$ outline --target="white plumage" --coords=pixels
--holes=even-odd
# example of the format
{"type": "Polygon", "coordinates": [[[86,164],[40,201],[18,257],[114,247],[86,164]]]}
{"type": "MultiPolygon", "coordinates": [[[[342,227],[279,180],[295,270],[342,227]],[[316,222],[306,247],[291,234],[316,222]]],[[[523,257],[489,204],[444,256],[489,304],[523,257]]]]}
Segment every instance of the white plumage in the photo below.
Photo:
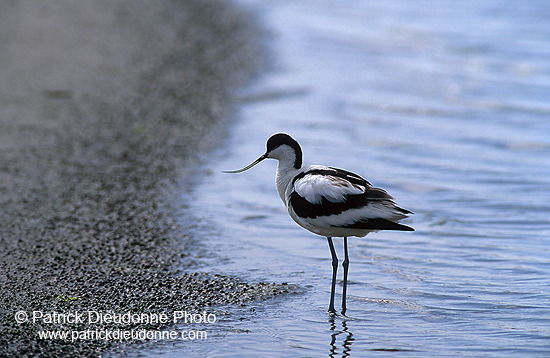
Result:
{"type": "Polygon", "coordinates": [[[373,231],[390,230],[413,231],[411,227],[397,223],[413,213],[398,206],[390,195],[382,189],[373,187],[369,182],[356,174],[340,169],[320,165],[302,166],[302,152],[298,142],[285,133],[278,133],[268,139],[266,153],[244,168],[226,173],[238,173],[247,170],[267,158],[273,158],[279,161],[276,178],[277,191],[293,220],[302,227],[316,234],[327,237],[333,261],[333,272],[329,312],[334,314],[334,293],[338,260],[333,246],[332,237],[343,237],[345,258],[343,263],[344,271],[342,314],[346,311],[347,276],[349,261],[347,249],[347,237],[353,236],[362,237],[373,231]]]}
{"type": "Polygon", "coordinates": [[[366,188],[362,185],[354,184],[342,178],[329,174],[323,175],[315,174],[315,171],[326,171],[330,168],[324,166],[314,165],[303,169],[302,172],[306,174],[301,178],[295,181],[292,189],[299,195],[311,203],[320,204],[324,196],[324,198],[331,202],[340,202],[345,200],[345,195],[357,195],[363,193],[366,188]]]}

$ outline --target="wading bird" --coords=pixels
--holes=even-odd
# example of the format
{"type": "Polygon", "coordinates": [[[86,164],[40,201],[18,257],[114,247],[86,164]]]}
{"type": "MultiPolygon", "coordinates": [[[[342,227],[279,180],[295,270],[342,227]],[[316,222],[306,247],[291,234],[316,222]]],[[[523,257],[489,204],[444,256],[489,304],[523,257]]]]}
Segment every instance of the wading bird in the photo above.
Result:
{"type": "Polygon", "coordinates": [[[342,307],[341,313],[345,316],[346,308],[347,283],[349,264],[347,238],[351,236],[363,237],[371,232],[386,230],[415,231],[412,227],[397,223],[402,219],[407,218],[412,212],[397,205],[393,198],[385,190],[373,187],[369,182],[358,175],[341,169],[318,165],[302,166],[302,151],[299,143],[287,134],[279,133],[273,135],[268,139],[266,152],[252,163],[242,169],[223,172],[228,173],[238,173],[246,171],[267,158],[279,160],[276,177],[276,185],[278,193],[293,220],[299,225],[313,233],[327,237],[329,247],[332,258],[332,271],[331,294],[328,312],[335,315],[334,301],[338,259],[332,239],[334,237],[343,237],[344,248],[342,307]]]}

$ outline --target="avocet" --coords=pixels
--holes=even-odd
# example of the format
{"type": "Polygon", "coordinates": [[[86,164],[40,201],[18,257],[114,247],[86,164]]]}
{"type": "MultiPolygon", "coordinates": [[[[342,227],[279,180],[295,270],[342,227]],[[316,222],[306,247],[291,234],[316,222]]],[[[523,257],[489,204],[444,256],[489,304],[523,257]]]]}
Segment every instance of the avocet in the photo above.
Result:
{"type": "Polygon", "coordinates": [[[386,230],[415,231],[412,227],[398,223],[399,221],[410,216],[412,212],[399,206],[385,190],[374,187],[359,175],[341,169],[319,165],[303,166],[301,148],[298,142],[286,133],[273,134],[268,140],[266,152],[249,165],[239,170],[225,171],[227,173],[238,173],[246,171],[267,158],[279,160],[276,177],[276,185],[278,193],[293,220],[299,225],[313,233],[327,237],[328,243],[332,258],[332,277],[329,313],[335,314],[334,301],[338,259],[332,239],[334,237],[343,237],[344,243],[342,308],[341,313],[345,316],[349,262],[347,237],[363,237],[371,232],[386,230]]]}

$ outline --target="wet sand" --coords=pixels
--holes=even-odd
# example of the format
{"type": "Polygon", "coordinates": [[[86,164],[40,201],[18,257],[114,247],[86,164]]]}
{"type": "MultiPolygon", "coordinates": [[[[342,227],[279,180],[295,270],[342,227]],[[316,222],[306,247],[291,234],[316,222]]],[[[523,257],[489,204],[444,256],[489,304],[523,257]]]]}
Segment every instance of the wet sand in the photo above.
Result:
{"type": "Polygon", "coordinates": [[[0,6],[0,210],[0,356],[94,356],[124,345],[115,341],[97,340],[70,342],[59,340],[39,340],[38,329],[86,329],[86,325],[48,325],[16,322],[13,315],[18,311],[64,312],[82,310],[122,312],[170,312],[183,309],[191,310],[223,304],[236,304],[286,291],[284,285],[244,283],[235,278],[194,273],[180,264],[193,248],[186,241],[186,231],[177,224],[193,218],[176,217],[174,198],[193,168],[190,164],[196,153],[212,147],[231,112],[231,90],[247,82],[258,65],[255,58],[258,51],[249,17],[222,1],[202,1],[166,2],[89,0],[85,2],[29,0],[25,2],[3,1],[0,6]]]}

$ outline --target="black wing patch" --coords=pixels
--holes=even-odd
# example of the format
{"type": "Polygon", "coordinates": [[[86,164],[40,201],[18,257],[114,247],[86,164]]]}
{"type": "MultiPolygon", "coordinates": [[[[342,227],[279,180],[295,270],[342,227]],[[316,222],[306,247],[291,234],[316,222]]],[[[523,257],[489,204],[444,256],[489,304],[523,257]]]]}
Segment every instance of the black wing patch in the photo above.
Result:
{"type": "MultiPolygon", "coordinates": [[[[312,203],[302,197],[297,193],[293,191],[290,196],[289,203],[297,215],[304,218],[315,218],[321,216],[337,215],[347,210],[361,208],[367,206],[373,201],[388,200],[394,199],[386,192],[382,189],[370,187],[366,189],[365,193],[354,195],[344,195],[345,200],[341,202],[332,202],[323,197],[320,203],[312,203]]],[[[408,210],[400,208],[404,214],[410,213],[408,210]]]]}
{"type": "Polygon", "coordinates": [[[360,208],[368,205],[368,199],[363,196],[365,195],[352,195],[346,196],[346,202],[332,202],[323,197],[320,203],[313,204],[295,192],[291,192],[289,203],[297,215],[304,218],[315,218],[321,216],[337,215],[349,209],[360,208]]]}
{"type": "Polygon", "coordinates": [[[386,219],[379,218],[367,219],[349,225],[341,226],[336,227],[345,228],[361,229],[372,230],[388,230],[411,231],[416,231],[412,227],[394,222],[386,219]]]}
{"type": "MultiPolygon", "coordinates": [[[[323,216],[337,215],[349,209],[356,209],[368,206],[371,202],[388,201],[393,201],[393,197],[382,189],[373,187],[368,181],[354,173],[340,169],[329,167],[325,169],[313,169],[298,175],[293,179],[293,184],[298,180],[308,175],[320,175],[337,177],[347,181],[354,185],[364,186],[365,190],[362,194],[356,194],[344,195],[344,200],[340,202],[331,202],[324,195],[319,203],[312,203],[307,200],[294,191],[290,194],[289,204],[298,217],[314,219],[323,216]]],[[[413,231],[415,230],[411,227],[404,225],[382,218],[366,218],[352,224],[341,226],[334,226],[343,228],[373,230],[390,230],[413,231]]],[[[400,212],[405,216],[413,213],[394,204],[394,209],[400,212]]]]}

